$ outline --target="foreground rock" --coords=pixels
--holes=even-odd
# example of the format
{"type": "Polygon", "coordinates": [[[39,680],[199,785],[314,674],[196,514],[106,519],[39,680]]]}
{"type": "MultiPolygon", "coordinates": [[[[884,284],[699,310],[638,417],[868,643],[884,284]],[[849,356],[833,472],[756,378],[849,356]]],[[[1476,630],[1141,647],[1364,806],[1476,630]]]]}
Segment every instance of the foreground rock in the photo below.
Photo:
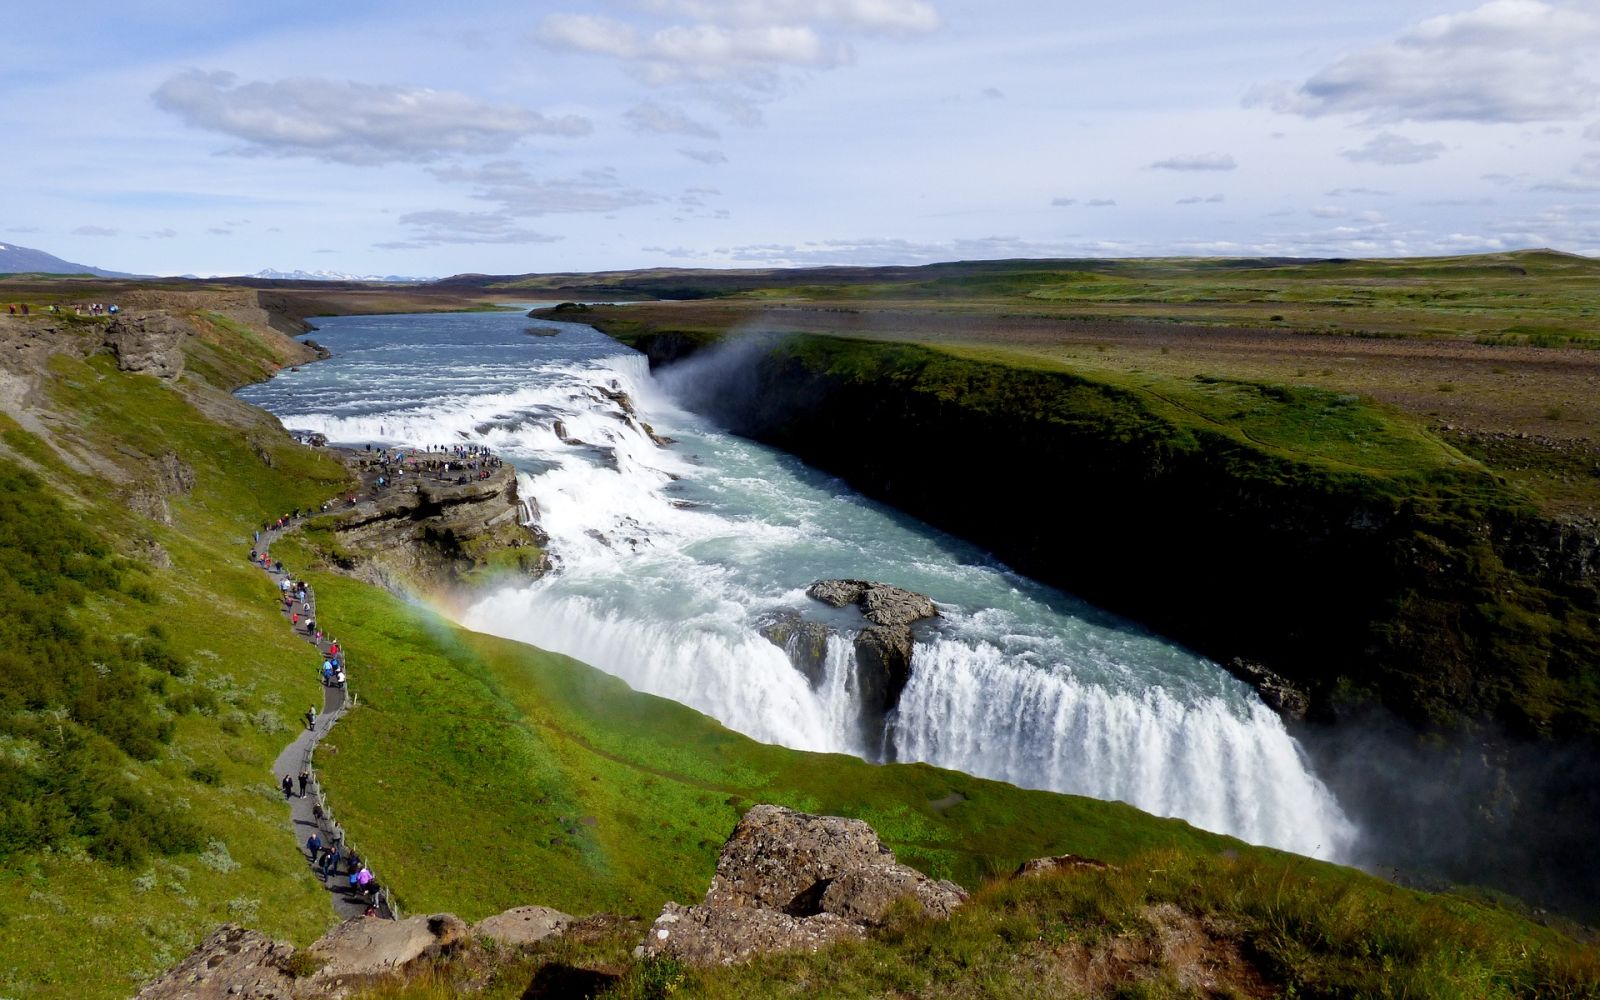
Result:
{"type": "Polygon", "coordinates": [[[555,909],[541,906],[522,906],[484,919],[471,927],[470,935],[474,941],[490,940],[500,947],[517,948],[534,944],[560,934],[573,923],[574,917],[555,909]]]}
{"type": "Polygon", "coordinates": [[[206,938],[188,957],[139,992],[136,1000],[285,1000],[294,999],[294,983],[288,964],[295,949],[287,943],[275,941],[262,933],[226,923],[206,938]]]}
{"type": "Polygon", "coordinates": [[[1069,854],[1031,859],[1021,864],[1013,874],[1012,879],[1038,878],[1069,871],[1118,871],[1117,866],[1095,859],[1069,854]]]}
{"type": "Polygon", "coordinates": [[[363,918],[347,920],[306,948],[306,958],[301,962],[316,969],[305,983],[301,996],[313,996],[356,983],[365,983],[402,973],[420,959],[437,957],[469,940],[468,926],[453,914],[443,913],[395,921],[363,918]]]}
{"type": "Polygon", "coordinates": [[[502,948],[522,948],[563,934],[574,921],[568,914],[545,907],[525,905],[487,918],[470,927],[452,914],[444,913],[395,921],[366,918],[347,920],[298,953],[291,945],[235,925],[225,925],[206,938],[187,958],[140,991],[135,1000],[329,1000],[356,995],[368,987],[402,981],[439,959],[466,951],[487,940],[502,948]]]}
{"type": "Polygon", "coordinates": [[[928,917],[945,918],[966,899],[966,892],[952,882],[932,879],[898,862],[869,825],[860,820],[815,816],[772,805],[757,805],[743,817],[725,845],[704,902],[691,908],[669,902],[653,925],[638,953],[643,956],[665,956],[694,965],[727,965],[766,953],[814,950],[832,942],[861,937],[881,923],[896,901],[911,898],[928,917]]]}

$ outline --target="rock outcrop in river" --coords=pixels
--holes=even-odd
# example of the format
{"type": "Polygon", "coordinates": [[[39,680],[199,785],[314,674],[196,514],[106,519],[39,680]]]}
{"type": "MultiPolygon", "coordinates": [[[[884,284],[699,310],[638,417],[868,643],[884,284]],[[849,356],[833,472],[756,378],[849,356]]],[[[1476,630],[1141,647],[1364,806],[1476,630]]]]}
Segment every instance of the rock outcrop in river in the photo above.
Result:
{"type": "MultiPolygon", "coordinates": [[[[883,719],[896,704],[910,676],[914,642],[913,623],[938,616],[932,599],[892,585],[860,580],[822,580],[807,589],[808,596],[833,608],[857,607],[868,624],[854,636],[857,682],[865,746],[877,746],[883,737],[883,719]]],[[[792,611],[775,615],[761,626],[761,634],[786,651],[795,665],[816,689],[824,683],[827,640],[834,630],[792,611]]]]}

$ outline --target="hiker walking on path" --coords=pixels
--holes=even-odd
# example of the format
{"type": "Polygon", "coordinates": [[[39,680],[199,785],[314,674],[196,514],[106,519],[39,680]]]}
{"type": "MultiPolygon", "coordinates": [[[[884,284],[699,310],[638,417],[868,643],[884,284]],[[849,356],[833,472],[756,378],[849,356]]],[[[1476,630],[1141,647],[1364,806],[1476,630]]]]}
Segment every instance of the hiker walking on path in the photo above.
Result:
{"type": "MultiPolygon", "coordinates": [[[[311,706],[305,714],[306,728],[314,731],[317,713],[315,706],[311,706]]],[[[302,777],[302,790],[304,781],[302,777]]]]}
{"type": "Polygon", "coordinates": [[[293,783],[291,778],[287,773],[282,776],[281,786],[286,800],[293,797],[293,783]]]}
{"type": "Polygon", "coordinates": [[[305,797],[307,785],[310,777],[308,769],[302,768],[298,776],[299,794],[301,798],[305,797]]]}

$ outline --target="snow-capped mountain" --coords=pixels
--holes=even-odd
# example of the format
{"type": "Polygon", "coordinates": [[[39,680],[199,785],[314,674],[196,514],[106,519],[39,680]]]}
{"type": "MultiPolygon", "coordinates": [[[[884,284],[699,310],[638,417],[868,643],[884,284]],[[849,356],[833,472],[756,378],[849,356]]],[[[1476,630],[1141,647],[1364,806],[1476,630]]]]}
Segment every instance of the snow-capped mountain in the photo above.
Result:
{"type": "Polygon", "coordinates": [[[330,270],[321,270],[309,271],[303,270],[283,271],[268,268],[248,276],[253,278],[273,280],[320,281],[346,281],[414,284],[431,282],[438,279],[430,277],[424,277],[389,275],[360,275],[330,270]]]}

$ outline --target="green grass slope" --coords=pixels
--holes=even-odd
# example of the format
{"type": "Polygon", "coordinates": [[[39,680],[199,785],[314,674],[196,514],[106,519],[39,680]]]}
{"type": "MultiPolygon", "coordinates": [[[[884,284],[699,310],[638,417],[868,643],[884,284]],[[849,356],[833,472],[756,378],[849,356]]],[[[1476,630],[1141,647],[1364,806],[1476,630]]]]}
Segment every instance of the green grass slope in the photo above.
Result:
{"type": "Polygon", "coordinates": [[[119,372],[108,355],[81,356],[82,345],[55,357],[30,412],[50,414],[41,436],[0,414],[0,554],[8,613],[0,630],[0,984],[0,996],[29,999],[125,997],[220,922],[239,919],[300,942],[316,937],[332,919],[326,898],[306,877],[269,769],[302,708],[319,691],[311,658],[275,619],[272,586],[245,561],[253,528],[270,515],[326,497],[344,477],[341,468],[295,444],[271,422],[244,410],[198,371],[229,369],[262,377],[271,367],[240,362],[244,347],[198,340],[190,348],[191,372],[177,385],[119,372]],[[171,523],[133,512],[127,502],[160,489],[153,473],[171,454],[193,471],[193,488],[164,497],[171,523]]]}
{"type": "MultiPolygon", "coordinates": [[[[558,943],[487,975],[479,962],[442,966],[408,987],[373,994],[391,1000],[453,997],[468,984],[487,998],[535,996],[575,968],[597,974],[608,996],[1057,996],[1085,984],[1076,956],[1101,956],[1100,995],[1170,997],[1226,995],[1184,986],[1158,958],[1114,958],[1156,952],[1173,918],[1211,927],[1252,976],[1296,996],[1535,997],[1596,995],[1600,972],[1594,951],[1491,901],[1405,890],[1356,871],[1241,843],[1117,804],[1021,789],[923,765],[871,765],[847,756],[800,753],[754,742],[677,703],[634,692],[621,682],[568,658],[465,630],[363,583],[313,572],[325,619],[353,652],[352,682],[362,701],[319,752],[322,777],[385,879],[411,913],[450,910],[470,920],[531,900],[582,915],[601,910],[649,919],[666,899],[697,901],[705,891],[723,840],[744,808],[759,801],[866,819],[903,861],[976,890],[975,902],[947,925],[903,918],[868,942],[726,970],[691,971],[629,957],[644,925],[631,922],[600,938],[558,943]],[[1023,859],[1065,851],[1108,859],[1120,868],[1015,884],[1002,877],[1023,859]]],[[[300,560],[316,557],[303,545],[282,549],[300,560]]]]}
{"type": "Polygon", "coordinates": [[[1156,819],[1125,805],[1032,791],[921,765],[872,765],[850,756],[805,753],[755,742],[680,704],[634,691],[621,681],[569,658],[466,630],[368,585],[313,572],[325,623],[352,652],[351,682],[362,703],[318,751],[322,776],[340,806],[340,816],[376,859],[408,911],[449,909],[471,920],[529,900],[584,914],[598,910],[652,916],[667,899],[690,900],[703,894],[723,841],[745,807],[760,801],[867,819],[910,864],[972,886],[1031,857],[1068,852],[1115,858],[1158,847],[1210,855],[1242,846],[1174,820],[1156,819]]]}

